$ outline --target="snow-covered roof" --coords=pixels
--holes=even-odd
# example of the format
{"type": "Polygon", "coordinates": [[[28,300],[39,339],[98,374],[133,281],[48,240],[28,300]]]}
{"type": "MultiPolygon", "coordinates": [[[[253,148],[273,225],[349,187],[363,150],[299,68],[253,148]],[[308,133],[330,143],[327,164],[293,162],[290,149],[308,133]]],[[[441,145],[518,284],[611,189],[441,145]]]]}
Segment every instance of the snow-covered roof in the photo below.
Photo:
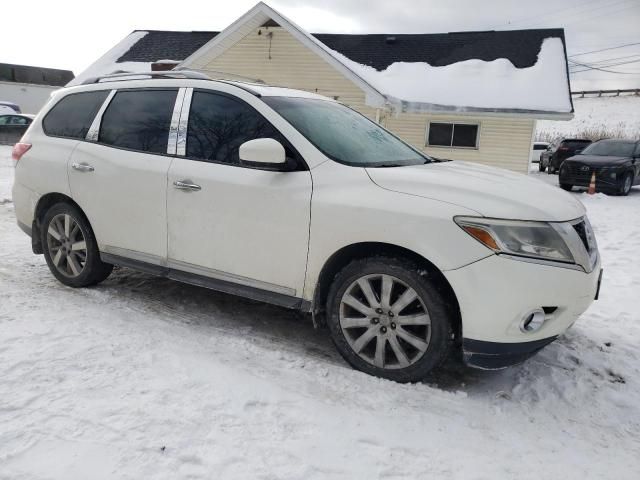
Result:
{"type": "Polygon", "coordinates": [[[182,61],[180,67],[199,68],[198,59],[215,48],[220,52],[246,35],[246,23],[259,26],[265,23],[282,27],[365,91],[366,103],[373,107],[391,106],[398,111],[423,112],[452,112],[522,114],[539,118],[570,118],[572,110],[563,29],[550,29],[447,33],[441,34],[383,34],[361,35],[337,34],[310,34],[261,1],[222,32],[194,32],[134,31],[69,84],[81,83],[86,78],[123,71],[150,71],[152,63],[182,61]]]}
{"type": "Polygon", "coordinates": [[[547,38],[543,41],[535,64],[525,68],[518,68],[510,61],[504,58],[488,61],[474,59],[443,66],[433,66],[424,62],[395,62],[382,71],[357,63],[338,52],[332,52],[343,63],[384,95],[389,103],[397,106],[403,111],[449,111],[480,112],[484,111],[509,112],[540,112],[571,113],[572,109],[563,44],[561,38],[547,38]]]}

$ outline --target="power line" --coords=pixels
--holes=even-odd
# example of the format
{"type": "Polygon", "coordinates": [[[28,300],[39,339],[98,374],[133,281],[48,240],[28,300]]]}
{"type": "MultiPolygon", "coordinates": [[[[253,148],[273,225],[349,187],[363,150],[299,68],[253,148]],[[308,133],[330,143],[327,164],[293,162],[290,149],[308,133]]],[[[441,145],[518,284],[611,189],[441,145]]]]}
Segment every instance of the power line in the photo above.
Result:
{"type": "MultiPolygon", "coordinates": [[[[585,67],[588,69],[599,69],[628,64],[636,63],[640,62],[640,58],[639,60],[635,60],[623,62],[613,63],[602,65],[596,66],[592,64],[585,64],[574,62],[574,65],[578,65],[579,67],[571,66],[575,68],[585,67]]],[[[576,73],[583,70],[574,70],[569,73],[576,73]]],[[[627,73],[625,72],[618,72],[621,73],[627,73]]]]}
{"type": "Polygon", "coordinates": [[[640,42],[636,42],[634,43],[626,44],[597,50],[586,52],[581,53],[573,55],[569,55],[569,58],[574,58],[578,56],[581,56],[606,51],[618,49],[630,46],[639,45],[640,45],[640,42]]]}
{"type": "Polygon", "coordinates": [[[599,64],[606,63],[613,61],[638,57],[640,57],[640,53],[629,55],[619,57],[611,58],[590,62],[585,62],[591,65],[595,65],[599,64]]]}
{"type": "MultiPolygon", "coordinates": [[[[604,68],[592,66],[585,64],[569,60],[574,64],[583,67],[587,67],[582,70],[576,70],[569,72],[572,74],[580,73],[585,71],[594,70],[615,74],[627,74],[636,75],[640,74],[640,72],[622,72],[618,71],[608,70],[604,68]]],[[[636,63],[640,62],[640,60],[633,60],[635,61],[621,62],[608,65],[604,65],[604,67],[608,67],[625,64],[636,63]]]]}

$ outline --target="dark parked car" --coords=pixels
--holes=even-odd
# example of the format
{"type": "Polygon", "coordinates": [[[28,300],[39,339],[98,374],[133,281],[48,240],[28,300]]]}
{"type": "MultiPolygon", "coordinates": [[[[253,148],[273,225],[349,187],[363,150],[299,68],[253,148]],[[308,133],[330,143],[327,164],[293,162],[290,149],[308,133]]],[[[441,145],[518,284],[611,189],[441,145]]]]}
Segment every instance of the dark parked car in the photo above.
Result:
{"type": "Polygon", "coordinates": [[[0,114],[16,113],[20,114],[21,112],[20,106],[16,104],[17,103],[6,101],[0,101],[0,114]]]}
{"type": "Polygon", "coordinates": [[[13,145],[18,142],[33,120],[34,116],[22,114],[9,114],[5,115],[0,115],[0,145],[13,145]]]}
{"type": "Polygon", "coordinates": [[[549,146],[547,150],[543,152],[540,156],[539,171],[544,172],[548,167],[548,173],[550,174],[557,173],[563,161],[568,158],[578,153],[591,144],[591,140],[583,139],[564,139],[549,146]]]}
{"type": "Polygon", "coordinates": [[[559,175],[559,183],[562,188],[569,191],[575,186],[589,186],[592,175],[596,174],[595,181],[596,191],[627,196],[633,185],[640,184],[640,141],[622,140],[611,140],[598,141],[585,148],[580,154],[567,159],[563,162],[559,175]]]}

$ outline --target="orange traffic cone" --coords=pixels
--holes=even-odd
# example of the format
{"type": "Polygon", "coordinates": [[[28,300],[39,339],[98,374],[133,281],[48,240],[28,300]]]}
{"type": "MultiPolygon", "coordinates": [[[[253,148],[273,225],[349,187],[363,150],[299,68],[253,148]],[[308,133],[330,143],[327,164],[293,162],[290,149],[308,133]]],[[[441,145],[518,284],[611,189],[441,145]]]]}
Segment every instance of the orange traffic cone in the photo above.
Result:
{"type": "Polygon", "coordinates": [[[587,193],[591,195],[595,194],[596,190],[596,184],[595,186],[596,179],[596,175],[594,171],[592,174],[592,175],[587,193]]]}

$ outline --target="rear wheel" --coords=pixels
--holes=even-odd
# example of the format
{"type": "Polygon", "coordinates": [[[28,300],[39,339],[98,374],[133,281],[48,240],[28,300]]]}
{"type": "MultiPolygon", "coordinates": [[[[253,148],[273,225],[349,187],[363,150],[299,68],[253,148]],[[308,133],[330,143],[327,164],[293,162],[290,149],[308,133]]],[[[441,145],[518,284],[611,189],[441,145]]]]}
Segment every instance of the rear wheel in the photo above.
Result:
{"type": "Polygon", "coordinates": [[[71,204],[59,203],[51,207],[45,214],[42,222],[41,237],[45,258],[51,272],[61,283],[71,287],[83,287],[96,284],[107,278],[114,266],[101,261],[96,241],[92,230],[88,222],[80,210],[71,204]]]}
{"type": "Polygon", "coordinates": [[[633,185],[633,175],[631,172],[627,172],[622,178],[622,179],[619,186],[619,195],[626,196],[629,194],[631,189],[633,185]]]}
{"type": "Polygon", "coordinates": [[[544,172],[546,169],[546,167],[545,167],[543,162],[541,158],[540,160],[539,165],[539,170],[540,172],[544,172]]]}
{"type": "Polygon", "coordinates": [[[400,382],[414,382],[422,379],[446,357],[451,341],[451,319],[437,288],[430,280],[417,273],[416,265],[402,259],[386,257],[377,257],[352,262],[337,275],[329,293],[327,307],[329,328],[335,345],[345,360],[355,368],[370,374],[400,382]]]}
{"type": "Polygon", "coordinates": [[[573,186],[572,184],[562,183],[560,183],[560,186],[563,190],[570,191],[572,190],[573,186]]]}

